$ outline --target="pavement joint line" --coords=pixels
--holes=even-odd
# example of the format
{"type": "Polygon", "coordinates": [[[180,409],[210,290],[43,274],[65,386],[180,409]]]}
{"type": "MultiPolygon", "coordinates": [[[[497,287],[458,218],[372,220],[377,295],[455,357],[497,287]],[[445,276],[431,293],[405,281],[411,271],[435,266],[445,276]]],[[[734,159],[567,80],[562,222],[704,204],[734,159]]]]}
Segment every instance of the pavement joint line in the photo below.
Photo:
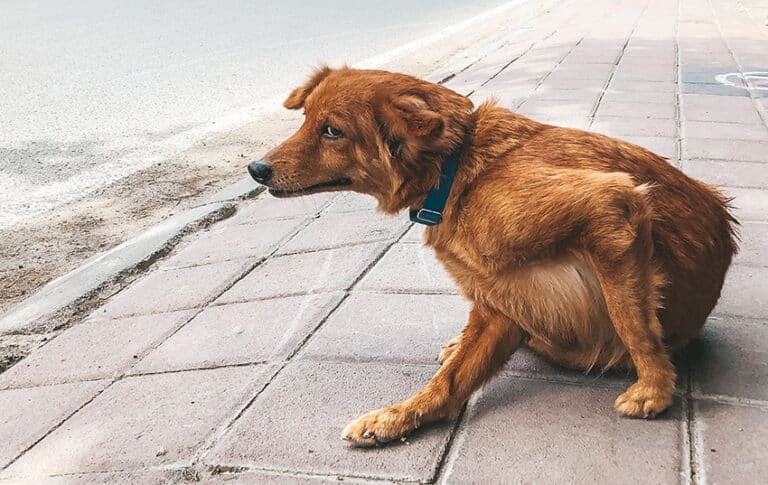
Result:
{"type": "Polygon", "coordinates": [[[642,11],[638,14],[630,33],[626,36],[626,40],[622,46],[620,54],[616,59],[607,80],[605,82],[590,116],[587,117],[590,119],[588,129],[592,129],[597,112],[612,81],[626,52],[626,49],[633,36],[642,17],[648,9],[648,3],[646,3],[642,11]]]}
{"type": "Polygon", "coordinates": [[[696,401],[709,402],[714,402],[720,404],[733,405],[737,406],[768,410],[768,401],[756,399],[716,394],[703,393],[694,389],[691,394],[692,399],[696,401]]]}
{"type": "Polygon", "coordinates": [[[697,485],[696,477],[697,461],[695,455],[695,438],[693,430],[693,423],[694,419],[691,397],[692,385],[694,377],[692,372],[688,372],[686,378],[686,387],[685,392],[682,397],[681,412],[683,416],[681,420],[681,434],[682,438],[681,443],[682,450],[681,455],[681,473],[686,485],[697,485]]]}
{"type": "Polygon", "coordinates": [[[703,439],[700,423],[696,418],[696,414],[695,401],[690,399],[689,404],[688,413],[686,417],[688,423],[690,450],[690,473],[689,478],[692,485],[707,484],[705,467],[704,466],[705,461],[703,451],[703,439]]]}
{"type": "MultiPolygon", "coordinates": [[[[233,467],[240,469],[235,473],[262,472],[278,476],[304,479],[311,478],[320,478],[324,479],[331,478],[342,478],[355,480],[350,483],[365,483],[371,481],[381,483],[404,483],[412,484],[425,483],[417,480],[401,479],[395,479],[373,475],[359,474],[337,473],[305,472],[297,470],[290,470],[282,468],[274,468],[244,465],[233,467]]],[[[209,472],[221,468],[231,468],[227,465],[214,465],[205,465],[209,472]]],[[[214,472],[213,477],[222,475],[214,472]]]]}
{"type": "Polygon", "coordinates": [[[443,485],[448,483],[448,479],[452,474],[453,468],[459,454],[461,447],[466,440],[468,427],[472,418],[475,417],[475,408],[482,391],[480,390],[474,394],[465,404],[462,409],[454,427],[445,453],[442,458],[441,465],[437,473],[434,477],[433,483],[443,485]]]}
{"type": "Polygon", "coordinates": [[[439,455],[439,459],[437,464],[433,471],[431,476],[426,482],[432,484],[438,482],[439,478],[443,475],[443,471],[450,462],[449,461],[452,457],[452,451],[454,448],[454,443],[462,427],[469,404],[469,402],[473,399],[471,398],[466,402],[464,403],[449,432],[448,438],[444,441],[444,446],[438,451],[439,455]]]}
{"type": "MultiPolygon", "coordinates": [[[[682,67],[679,36],[680,32],[680,21],[675,24],[675,32],[673,38],[675,57],[675,122],[675,132],[677,143],[676,149],[677,155],[676,161],[681,161],[683,151],[682,147],[683,143],[683,136],[682,121],[683,117],[682,110],[682,67]]],[[[682,2],[678,2],[677,11],[677,16],[679,19],[681,15],[682,2]]],[[[678,169],[683,163],[678,163],[678,169]]]]}

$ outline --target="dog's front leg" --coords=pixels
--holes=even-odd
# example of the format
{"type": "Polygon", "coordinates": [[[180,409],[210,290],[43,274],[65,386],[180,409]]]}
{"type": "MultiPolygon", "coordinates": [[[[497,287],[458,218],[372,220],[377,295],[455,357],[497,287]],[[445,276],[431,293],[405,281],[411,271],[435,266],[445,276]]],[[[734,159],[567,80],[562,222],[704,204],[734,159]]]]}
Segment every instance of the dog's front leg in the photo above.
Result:
{"type": "Polygon", "coordinates": [[[523,334],[519,327],[507,318],[492,309],[475,304],[470,313],[467,325],[462,334],[457,347],[424,389],[403,402],[365,414],[344,429],[342,437],[356,446],[371,446],[397,439],[423,424],[456,416],[471,394],[498,371],[522,342],[523,334]]]}

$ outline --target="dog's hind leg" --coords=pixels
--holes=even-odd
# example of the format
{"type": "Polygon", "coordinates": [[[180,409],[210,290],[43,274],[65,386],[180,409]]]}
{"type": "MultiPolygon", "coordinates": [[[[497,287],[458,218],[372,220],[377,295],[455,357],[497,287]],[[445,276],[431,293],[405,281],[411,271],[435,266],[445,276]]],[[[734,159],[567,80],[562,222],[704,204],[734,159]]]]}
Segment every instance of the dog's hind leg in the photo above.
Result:
{"type": "Polygon", "coordinates": [[[523,333],[518,326],[493,309],[474,305],[470,313],[467,325],[462,333],[454,350],[425,388],[410,398],[400,403],[365,414],[344,429],[343,438],[350,441],[356,446],[371,446],[397,439],[425,423],[436,421],[457,415],[472,393],[496,373],[520,345],[523,339],[523,333]]]}
{"type": "Polygon", "coordinates": [[[676,375],[669,353],[663,342],[662,328],[656,312],[660,307],[660,286],[663,279],[653,261],[653,244],[651,232],[652,216],[644,196],[642,187],[625,193],[612,203],[605,206],[602,214],[596,215],[591,233],[595,236],[588,244],[592,249],[590,256],[603,292],[609,316],[617,334],[629,353],[637,372],[638,381],[628,388],[615,402],[615,408],[624,415],[635,417],[653,417],[664,410],[671,404],[675,385],[676,375]]]}

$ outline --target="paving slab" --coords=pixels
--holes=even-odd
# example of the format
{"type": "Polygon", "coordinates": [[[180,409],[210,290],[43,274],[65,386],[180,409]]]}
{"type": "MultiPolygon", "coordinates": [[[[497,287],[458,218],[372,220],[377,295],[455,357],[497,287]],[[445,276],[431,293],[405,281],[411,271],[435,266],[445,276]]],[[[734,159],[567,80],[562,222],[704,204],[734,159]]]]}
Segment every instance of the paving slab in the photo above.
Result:
{"type": "Polygon", "coordinates": [[[0,449],[0,469],[8,465],[11,461],[91,399],[108,384],[108,381],[91,381],[31,388],[4,390],[0,391],[0,441],[3,445],[0,449]]]}
{"type": "Polygon", "coordinates": [[[236,214],[228,220],[226,224],[250,224],[271,219],[311,217],[316,215],[326,207],[338,194],[332,193],[324,193],[288,199],[272,197],[268,192],[264,192],[256,200],[240,206],[236,214]]]}
{"type": "Polygon", "coordinates": [[[447,464],[442,483],[624,483],[630,476],[633,483],[678,483],[681,477],[682,439],[679,403],[653,421],[620,418],[612,407],[617,394],[610,389],[545,382],[502,376],[488,385],[471,405],[458,435],[454,441],[451,460],[447,464]]]}
{"type": "Polygon", "coordinates": [[[641,118],[645,119],[649,118],[658,119],[674,119],[676,108],[674,104],[643,102],[615,101],[602,101],[598,107],[596,113],[597,116],[615,116],[633,118],[641,118]]]}
{"type": "Polygon", "coordinates": [[[188,465],[210,434],[230,416],[238,404],[242,404],[268,376],[267,366],[249,366],[132,377],[118,381],[27,452],[0,475],[6,477],[44,476],[57,474],[120,471],[173,464],[181,466],[188,465]],[[165,454],[158,453],[159,448],[165,448],[165,454]]]}
{"type": "Polygon", "coordinates": [[[739,221],[749,221],[768,222],[768,190],[755,188],[729,187],[722,187],[722,192],[727,196],[733,198],[732,205],[734,214],[739,221]]]}
{"type": "Polygon", "coordinates": [[[249,466],[269,470],[290,470],[307,473],[351,475],[359,477],[398,480],[427,481],[433,476],[447,442],[451,426],[447,424],[425,427],[412,435],[406,442],[372,449],[354,449],[341,439],[341,432],[346,425],[363,413],[403,400],[419,390],[436,370],[438,366],[426,366],[295,361],[282,370],[203,460],[208,465],[249,466]]]}
{"type": "Polygon", "coordinates": [[[288,473],[284,474],[259,471],[248,471],[240,473],[226,473],[212,476],[199,482],[202,485],[224,484],[227,485],[252,485],[257,484],[262,485],[327,485],[331,483],[340,484],[379,484],[394,483],[385,481],[375,480],[368,480],[345,476],[337,476],[301,475],[288,473]]]}
{"type": "Polygon", "coordinates": [[[368,195],[351,192],[341,192],[326,209],[326,213],[341,213],[361,211],[374,212],[378,205],[378,201],[373,197],[368,195]]]}
{"type": "Polygon", "coordinates": [[[701,395],[712,395],[768,401],[768,320],[753,320],[740,317],[725,317],[710,317],[701,334],[691,345],[687,353],[691,361],[690,365],[694,392],[701,395]]]}
{"type": "MultiPolygon", "coordinates": [[[[747,187],[752,187],[768,192],[763,188],[768,187],[768,170],[764,163],[726,160],[681,160],[681,166],[684,172],[692,177],[716,186],[747,187]]],[[[747,200],[752,198],[743,197],[741,198],[747,200]]]]}
{"type": "Polygon", "coordinates": [[[676,138],[670,137],[655,137],[631,136],[623,135],[618,138],[645,148],[650,151],[665,158],[672,160],[676,160],[678,157],[678,147],[676,138]]]}
{"type": "Polygon", "coordinates": [[[452,338],[459,335],[466,322],[469,310],[469,302],[456,295],[428,295],[356,293],[349,296],[325,323],[319,331],[312,336],[300,354],[303,358],[362,361],[383,361],[434,364],[443,346],[452,338]]]}
{"type": "Polygon", "coordinates": [[[710,159],[733,160],[752,162],[760,162],[768,165],[768,140],[759,141],[751,140],[732,140],[710,139],[684,138],[682,141],[681,158],[688,159],[710,159]]]}
{"type": "Polygon", "coordinates": [[[323,292],[347,290],[368,267],[386,248],[385,243],[374,243],[270,258],[263,264],[259,266],[216,300],[214,304],[224,304],[314,292],[323,292]]]}
{"type": "Polygon", "coordinates": [[[424,247],[420,244],[395,244],[366,275],[357,286],[358,289],[378,291],[419,293],[419,292],[442,293],[457,293],[456,286],[440,262],[436,258],[432,249],[424,247]]]}
{"type": "Polygon", "coordinates": [[[22,478],[5,481],[0,479],[0,483],[4,484],[31,485],[96,485],[119,484],[164,485],[175,483],[183,483],[183,477],[179,471],[169,470],[145,470],[133,472],[105,473],[77,474],[53,476],[37,476],[33,478],[22,478]]]}
{"type": "Polygon", "coordinates": [[[681,125],[682,133],[683,137],[692,138],[724,139],[731,140],[743,140],[768,141],[768,129],[765,125],[755,124],[729,123],[720,122],[694,121],[684,121],[681,125]]]}
{"type": "Polygon", "coordinates": [[[304,219],[267,220],[260,223],[217,226],[201,234],[167,262],[163,264],[163,268],[180,268],[203,265],[223,261],[248,259],[257,260],[267,256],[276,249],[280,243],[302,225],[304,219]]]}
{"type": "Polygon", "coordinates": [[[681,116],[684,121],[695,121],[724,122],[762,125],[763,123],[751,99],[739,97],[698,94],[682,94],[681,116]]]}
{"type": "Polygon", "coordinates": [[[713,315],[726,315],[741,316],[759,319],[768,319],[768,301],[765,297],[768,292],[768,267],[758,267],[734,264],[729,269],[719,302],[713,311],[713,315]]]}
{"type": "Polygon", "coordinates": [[[289,297],[210,307],[198,315],[140,362],[131,372],[136,373],[159,372],[261,362],[288,357],[322,321],[343,297],[343,293],[335,293],[289,297]]]}
{"type": "Polygon", "coordinates": [[[367,211],[362,212],[342,213],[329,213],[320,218],[316,219],[280,248],[277,254],[286,254],[332,248],[376,241],[393,241],[403,233],[410,223],[407,217],[393,216],[385,214],[367,211]]]}
{"type": "Polygon", "coordinates": [[[21,387],[76,381],[114,378],[124,373],[154,347],[192,316],[192,310],[168,313],[130,317],[111,320],[89,320],[70,328],[5,372],[0,375],[0,388],[21,387]]]}
{"type": "Polygon", "coordinates": [[[740,251],[736,256],[734,261],[739,264],[754,266],[768,266],[768,222],[759,222],[745,221],[741,223],[739,230],[741,236],[740,247],[740,251]]]}
{"type": "Polygon", "coordinates": [[[698,478],[699,483],[733,483],[738,484],[763,483],[768,472],[768,462],[765,458],[765,438],[768,434],[768,409],[738,406],[706,401],[694,401],[694,409],[696,438],[695,451],[700,476],[698,478]]]}
{"type": "Polygon", "coordinates": [[[93,318],[117,318],[127,316],[161,313],[201,307],[214,298],[242,276],[251,263],[240,261],[230,261],[186,268],[157,271],[139,280],[125,290],[110,299],[108,303],[92,314],[93,318]]]}

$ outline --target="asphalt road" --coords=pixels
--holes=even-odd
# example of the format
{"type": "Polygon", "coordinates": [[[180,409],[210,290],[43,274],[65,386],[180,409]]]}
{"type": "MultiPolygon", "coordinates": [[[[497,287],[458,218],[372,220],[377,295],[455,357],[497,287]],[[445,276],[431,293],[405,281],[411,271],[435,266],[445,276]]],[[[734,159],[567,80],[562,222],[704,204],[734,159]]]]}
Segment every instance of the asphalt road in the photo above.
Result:
{"type": "Polygon", "coordinates": [[[263,110],[275,105],[277,97],[305,78],[310,68],[320,63],[353,64],[379,56],[503,4],[505,0],[356,1],[330,0],[319,2],[288,0],[277,2],[238,0],[216,1],[162,0],[142,1],[4,1],[0,7],[0,229],[7,228],[80,197],[99,186],[151,165],[207,135],[254,119],[263,110]]]}

